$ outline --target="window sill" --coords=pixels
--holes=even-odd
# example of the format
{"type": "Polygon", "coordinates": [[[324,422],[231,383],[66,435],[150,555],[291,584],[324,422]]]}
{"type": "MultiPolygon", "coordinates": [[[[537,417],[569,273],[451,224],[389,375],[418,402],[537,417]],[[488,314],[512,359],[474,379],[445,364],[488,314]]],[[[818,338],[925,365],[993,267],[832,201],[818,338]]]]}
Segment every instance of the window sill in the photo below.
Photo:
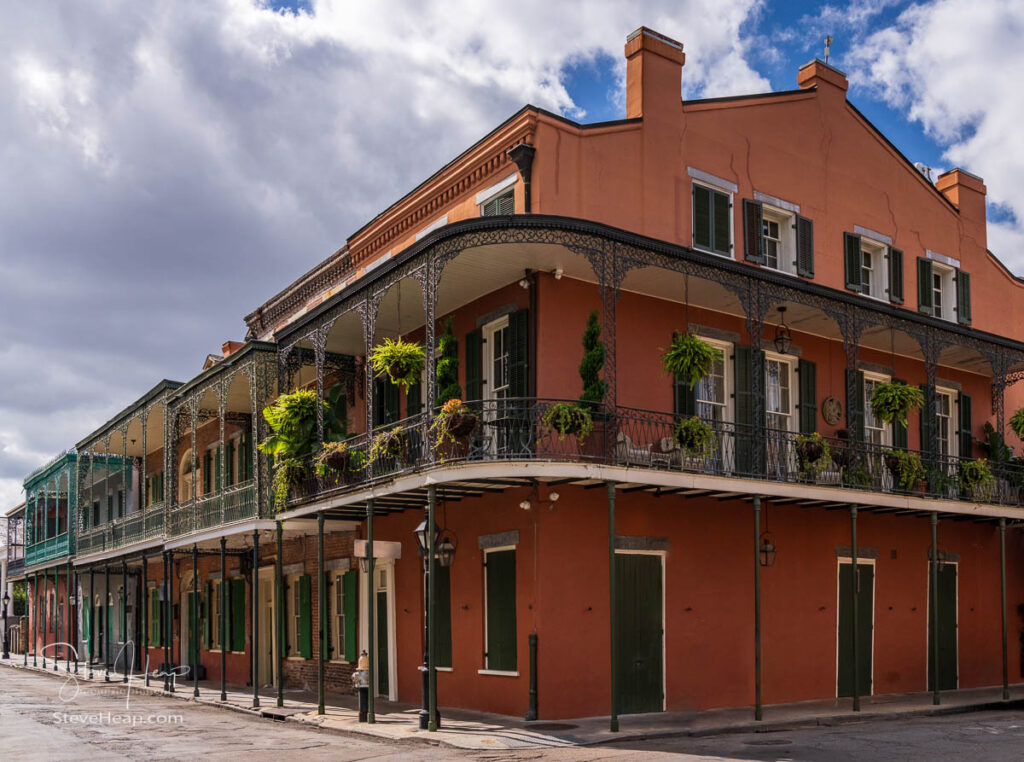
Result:
{"type": "Polygon", "coordinates": [[[693,246],[693,249],[697,251],[725,259],[735,260],[733,253],[724,253],[698,246],[693,246]]]}
{"type": "Polygon", "coordinates": [[[517,671],[489,670],[491,669],[481,669],[476,671],[478,675],[504,676],[509,677],[519,677],[519,672],[517,671]]]}

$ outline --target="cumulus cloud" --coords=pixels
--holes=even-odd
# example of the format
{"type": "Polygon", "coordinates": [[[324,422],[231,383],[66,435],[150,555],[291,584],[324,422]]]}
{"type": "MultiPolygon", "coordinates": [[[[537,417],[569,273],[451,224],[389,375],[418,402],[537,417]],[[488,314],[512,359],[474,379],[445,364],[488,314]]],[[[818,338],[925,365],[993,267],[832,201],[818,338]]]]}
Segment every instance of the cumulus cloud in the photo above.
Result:
{"type": "Polygon", "coordinates": [[[943,159],[985,178],[990,208],[989,248],[1015,271],[1024,273],[1024,198],[1017,190],[1024,171],[1024,143],[1019,138],[1019,126],[1024,118],[1024,97],[1016,84],[1024,77],[1024,48],[1019,44],[1024,32],[1024,14],[1016,0],[937,0],[913,5],[901,13],[893,24],[866,35],[850,55],[852,84],[861,87],[923,126],[926,132],[944,148],[943,159]]]}
{"type": "Polygon", "coordinates": [[[81,437],[165,376],[185,380],[198,372],[206,353],[242,333],[241,316],[342,244],[347,234],[527,102],[585,119],[564,85],[564,73],[572,66],[611,56],[621,73],[624,36],[642,23],[685,42],[688,57],[683,88],[686,97],[769,90],[769,85],[745,62],[753,41],[740,28],[759,8],[759,0],[654,0],[630,4],[605,0],[487,4],[466,0],[354,3],[340,0],[304,2],[297,13],[277,10],[260,0],[70,3],[42,0],[5,6],[0,35],[0,283],[0,502],[14,502],[23,474],[81,437]]]}

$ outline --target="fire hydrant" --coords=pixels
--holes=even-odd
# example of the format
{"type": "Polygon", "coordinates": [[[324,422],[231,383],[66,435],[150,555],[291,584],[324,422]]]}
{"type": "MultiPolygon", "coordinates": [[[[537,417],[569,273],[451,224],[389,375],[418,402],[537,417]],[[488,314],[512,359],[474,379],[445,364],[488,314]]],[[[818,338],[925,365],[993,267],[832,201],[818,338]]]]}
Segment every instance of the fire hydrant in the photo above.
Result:
{"type": "Polygon", "coordinates": [[[369,663],[367,651],[363,649],[357,663],[357,668],[352,674],[352,679],[354,687],[358,690],[358,720],[361,724],[367,722],[368,714],[369,670],[369,663]]]}

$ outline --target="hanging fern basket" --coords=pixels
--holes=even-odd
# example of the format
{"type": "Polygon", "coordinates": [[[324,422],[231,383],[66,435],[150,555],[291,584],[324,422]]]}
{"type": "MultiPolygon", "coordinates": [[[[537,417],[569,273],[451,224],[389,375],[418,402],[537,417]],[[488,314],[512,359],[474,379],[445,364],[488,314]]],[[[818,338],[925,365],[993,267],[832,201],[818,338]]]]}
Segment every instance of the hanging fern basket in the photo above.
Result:
{"type": "Polygon", "coordinates": [[[387,376],[393,384],[401,386],[407,392],[410,385],[419,383],[425,364],[425,351],[422,344],[398,339],[388,339],[373,348],[368,358],[376,377],[387,376]]]}
{"type": "Polygon", "coordinates": [[[665,372],[680,381],[686,382],[692,387],[709,375],[718,352],[712,345],[690,332],[677,334],[673,339],[671,346],[663,352],[662,359],[665,372]]]}
{"type": "Polygon", "coordinates": [[[872,395],[871,402],[872,411],[877,418],[888,424],[899,423],[906,427],[908,414],[911,409],[920,409],[924,404],[924,395],[920,388],[899,382],[877,384],[872,395]]]}

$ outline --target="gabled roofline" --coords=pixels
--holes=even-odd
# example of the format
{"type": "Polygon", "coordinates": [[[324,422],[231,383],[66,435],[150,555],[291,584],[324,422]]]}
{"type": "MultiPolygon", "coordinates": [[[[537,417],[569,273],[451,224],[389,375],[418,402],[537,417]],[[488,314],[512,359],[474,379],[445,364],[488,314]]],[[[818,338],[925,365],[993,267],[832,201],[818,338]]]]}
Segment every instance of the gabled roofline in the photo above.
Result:
{"type": "Polygon", "coordinates": [[[256,340],[248,340],[243,347],[179,386],[168,398],[168,402],[173,404],[181,400],[196,387],[208,378],[220,373],[236,364],[256,351],[270,351],[276,354],[277,348],[276,343],[256,340]]]}
{"type": "Polygon", "coordinates": [[[166,391],[172,391],[181,386],[181,382],[163,379],[141,397],[116,414],[98,428],[77,443],[76,448],[80,451],[86,450],[89,444],[93,443],[115,425],[137,409],[143,407],[166,391]]]}

